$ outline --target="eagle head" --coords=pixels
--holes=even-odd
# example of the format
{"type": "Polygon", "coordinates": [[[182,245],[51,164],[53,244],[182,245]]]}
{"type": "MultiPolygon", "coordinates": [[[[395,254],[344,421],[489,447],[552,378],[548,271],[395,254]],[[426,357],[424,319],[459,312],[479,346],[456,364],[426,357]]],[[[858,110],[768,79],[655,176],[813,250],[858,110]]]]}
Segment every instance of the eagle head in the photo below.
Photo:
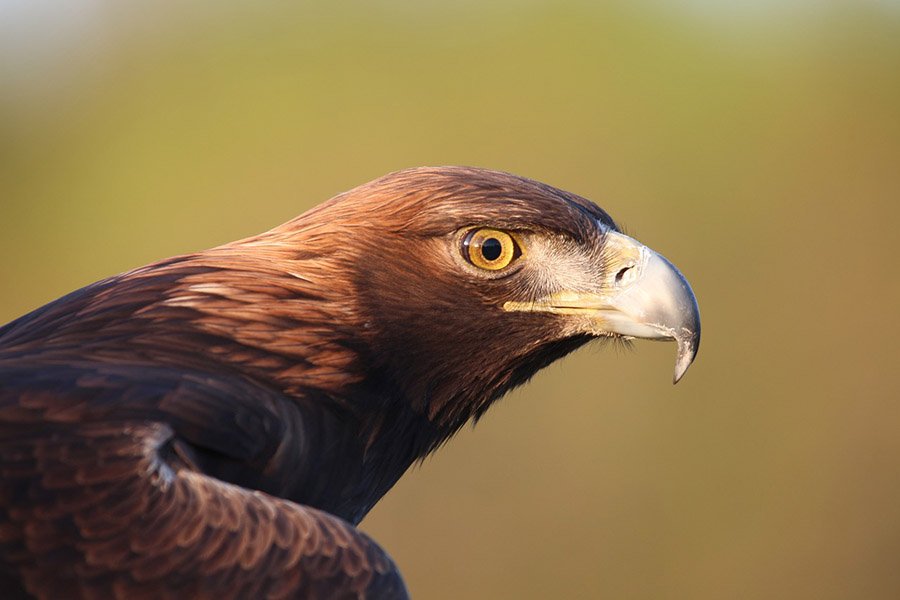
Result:
{"type": "Polygon", "coordinates": [[[468,167],[413,168],[393,173],[338,196],[271,232],[279,244],[292,245],[318,265],[309,275],[333,291],[334,318],[351,324],[369,383],[385,394],[399,397],[434,422],[456,426],[483,413],[491,402],[561,356],[596,338],[675,340],[678,346],[674,380],[678,382],[698,352],[701,324],[696,300],[686,279],[666,258],[622,233],[608,214],[588,200],[544,184],[510,174],[468,167]]]}

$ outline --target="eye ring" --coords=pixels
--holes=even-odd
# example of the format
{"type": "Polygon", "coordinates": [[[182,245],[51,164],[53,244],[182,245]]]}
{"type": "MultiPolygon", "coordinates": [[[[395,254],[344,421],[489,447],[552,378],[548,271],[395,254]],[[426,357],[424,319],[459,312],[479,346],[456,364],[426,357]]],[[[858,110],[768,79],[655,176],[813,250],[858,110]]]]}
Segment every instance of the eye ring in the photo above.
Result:
{"type": "Polygon", "coordinates": [[[515,238],[506,232],[490,228],[477,228],[468,232],[463,239],[462,254],[467,261],[480,269],[496,272],[508,267],[513,261],[521,255],[521,250],[515,238]]]}

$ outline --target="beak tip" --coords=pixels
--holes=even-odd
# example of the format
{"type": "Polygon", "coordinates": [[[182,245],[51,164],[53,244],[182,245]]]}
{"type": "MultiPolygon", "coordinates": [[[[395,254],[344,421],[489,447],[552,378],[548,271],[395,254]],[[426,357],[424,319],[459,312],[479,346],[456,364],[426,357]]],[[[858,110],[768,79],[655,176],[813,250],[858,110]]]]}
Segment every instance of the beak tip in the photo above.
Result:
{"type": "Polygon", "coordinates": [[[699,347],[700,338],[699,331],[695,332],[685,332],[689,335],[677,338],[677,354],[674,374],[673,377],[673,385],[678,383],[682,378],[696,357],[699,347]]]}

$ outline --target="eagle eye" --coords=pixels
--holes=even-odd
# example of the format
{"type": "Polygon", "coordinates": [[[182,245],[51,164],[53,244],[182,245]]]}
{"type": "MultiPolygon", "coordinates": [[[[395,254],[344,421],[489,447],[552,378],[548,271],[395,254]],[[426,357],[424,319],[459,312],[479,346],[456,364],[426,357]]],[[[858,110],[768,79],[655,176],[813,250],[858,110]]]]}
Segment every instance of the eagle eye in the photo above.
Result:
{"type": "Polygon", "coordinates": [[[509,233],[491,228],[477,228],[467,233],[463,240],[463,254],[467,261],[479,268],[490,271],[498,271],[505,268],[521,255],[521,251],[516,241],[509,233]]]}

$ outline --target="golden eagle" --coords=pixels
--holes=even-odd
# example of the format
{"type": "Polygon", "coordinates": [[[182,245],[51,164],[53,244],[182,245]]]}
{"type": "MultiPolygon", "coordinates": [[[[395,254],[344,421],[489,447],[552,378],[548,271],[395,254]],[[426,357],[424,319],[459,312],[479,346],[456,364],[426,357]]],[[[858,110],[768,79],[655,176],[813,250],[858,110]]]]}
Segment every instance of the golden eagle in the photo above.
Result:
{"type": "Polygon", "coordinates": [[[408,595],[395,564],[377,544],[354,527],[412,464],[430,453],[504,394],[555,360],[598,337],[671,339],[677,341],[676,382],[699,349],[700,325],[696,302],[687,281],[664,257],[622,234],[607,213],[581,197],[515,175],[473,168],[447,167],[407,169],[355,188],[268,232],[206,251],[171,258],[86,286],[0,328],[0,589],[4,598],[404,598],[408,595]]]}

